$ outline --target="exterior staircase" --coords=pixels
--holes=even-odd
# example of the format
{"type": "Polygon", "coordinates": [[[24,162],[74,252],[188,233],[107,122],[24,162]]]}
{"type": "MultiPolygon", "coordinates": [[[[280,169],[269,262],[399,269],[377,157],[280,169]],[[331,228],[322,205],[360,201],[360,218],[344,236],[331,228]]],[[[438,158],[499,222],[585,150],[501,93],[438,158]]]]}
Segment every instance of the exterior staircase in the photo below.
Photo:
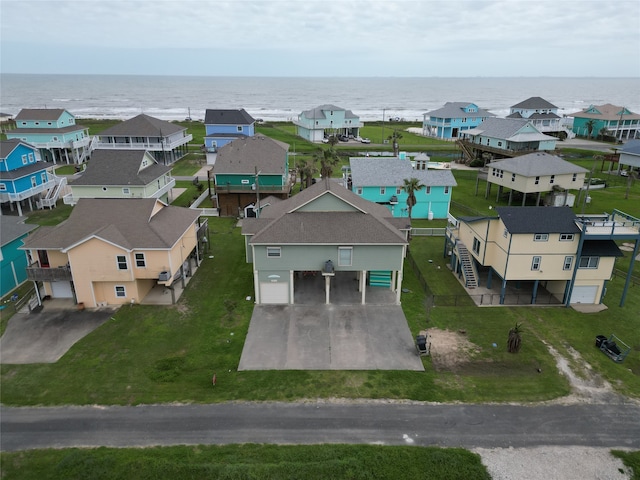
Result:
{"type": "Polygon", "coordinates": [[[474,264],[471,256],[468,251],[466,247],[463,243],[458,241],[456,244],[456,248],[458,253],[458,257],[460,261],[462,273],[465,280],[465,286],[468,288],[474,288],[478,286],[478,276],[477,271],[474,264]]]}
{"type": "Polygon", "coordinates": [[[471,163],[474,159],[474,154],[472,150],[462,141],[457,139],[456,144],[458,145],[462,152],[464,156],[465,160],[465,164],[467,164],[471,163]]]}
{"type": "Polygon", "coordinates": [[[54,175],[55,184],[52,188],[48,190],[46,194],[38,203],[38,208],[47,208],[51,209],[56,206],[57,201],[59,198],[62,191],[67,184],[67,178],[63,176],[64,177],[59,177],[54,175]]]}

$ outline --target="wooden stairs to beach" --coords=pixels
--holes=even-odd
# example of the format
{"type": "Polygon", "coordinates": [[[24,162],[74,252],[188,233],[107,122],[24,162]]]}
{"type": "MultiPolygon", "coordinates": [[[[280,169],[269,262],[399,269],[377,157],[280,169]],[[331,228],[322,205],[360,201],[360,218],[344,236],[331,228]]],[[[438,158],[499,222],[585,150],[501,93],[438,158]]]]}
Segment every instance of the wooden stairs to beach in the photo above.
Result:
{"type": "Polygon", "coordinates": [[[470,289],[474,288],[478,286],[478,278],[476,270],[474,266],[473,261],[466,247],[463,243],[458,241],[456,244],[456,248],[458,253],[458,257],[460,261],[462,273],[465,280],[465,286],[470,289]]]}
{"type": "Polygon", "coordinates": [[[464,163],[468,165],[470,163],[475,159],[474,154],[472,150],[462,141],[460,140],[456,140],[456,143],[462,151],[465,161],[464,163]]]}

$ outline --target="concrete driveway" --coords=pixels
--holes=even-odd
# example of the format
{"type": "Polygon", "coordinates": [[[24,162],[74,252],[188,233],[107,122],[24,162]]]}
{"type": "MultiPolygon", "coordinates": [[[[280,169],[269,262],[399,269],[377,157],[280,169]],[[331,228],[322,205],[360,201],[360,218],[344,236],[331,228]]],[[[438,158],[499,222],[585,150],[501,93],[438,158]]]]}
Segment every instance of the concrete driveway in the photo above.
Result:
{"type": "Polygon", "coordinates": [[[417,354],[414,340],[401,307],[395,305],[255,305],[239,365],[239,370],[404,370],[425,371],[422,362],[417,354]]]}
{"type": "Polygon", "coordinates": [[[37,313],[16,313],[9,321],[6,331],[0,339],[0,363],[9,364],[54,363],[58,360],[78,341],[104,323],[114,314],[112,310],[83,311],[65,310],[53,310],[49,311],[45,309],[37,313]]]}

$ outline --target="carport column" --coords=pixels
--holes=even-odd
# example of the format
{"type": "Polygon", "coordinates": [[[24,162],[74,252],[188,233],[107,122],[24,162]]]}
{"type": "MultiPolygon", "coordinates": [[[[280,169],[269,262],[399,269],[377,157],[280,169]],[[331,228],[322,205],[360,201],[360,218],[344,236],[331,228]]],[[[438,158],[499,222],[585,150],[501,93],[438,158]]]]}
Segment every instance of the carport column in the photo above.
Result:
{"type": "Polygon", "coordinates": [[[330,282],[331,276],[327,275],[325,275],[325,304],[330,304],[330,282]]]}
{"type": "Polygon", "coordinates": [[[403,277],[403,271],[399,269],[397,277],[396,300],[396,304],[399,305],[401,304],[401,295],[402,287],[401,289],[403,277]]]}
{"type": "Polygon", "coordinates": [[[364,269],[361,273],[360,285],[361,289],[361,304],[365,306],[366,289],[366,285],[367,271],[364,269]]]}
{"type": "Polygon", "coordinates": [[[290,298],[289,302],[290,304],[294,304],[294,271],[290,269],[289,282],[290,290],[290,294],[289,298],[290,298]]]}
{"type": "Polygon", "coordinates": [[[260,304],[260,298],[259,294],[260,290],[259,279],[258,271],[254,269],[254,288],[255,302],[256,304],[260,304]]]}

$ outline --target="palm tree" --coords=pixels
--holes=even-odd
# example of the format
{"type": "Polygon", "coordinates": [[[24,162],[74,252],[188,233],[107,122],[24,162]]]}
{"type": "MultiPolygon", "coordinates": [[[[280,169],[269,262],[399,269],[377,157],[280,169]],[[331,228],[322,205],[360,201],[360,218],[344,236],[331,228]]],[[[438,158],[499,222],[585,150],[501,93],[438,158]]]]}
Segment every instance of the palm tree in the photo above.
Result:
{"type": "Polygon", "coordinates": [[[338,142],[338,138],[336,134],[334,133],[328,137],[328,143],[332,149],[334,147],[338,142]]]}
{"type": "Polygon", "coordinates": [[[521,347],[521,338],[522,326],[516,322],[515,326],[509,330],[508,339],[508,353],[518,353],[521,347]]]}
{"type": "Polygon", "coordinates": [[[421,181],[413,176],[412,178],[403,180],[404,184],[402,188],[408,195],[406,200],[408,211],[408,217],[411,218],[411,214],[413,206],[418,202],[414,193],[418,191],[425,186],[419,182],[421,181]]]}
{"type": "Polygon", "coordinates": [[[589,120],[585,122],[585,126],[587,129],[589,139],[591,137],[596,125],[596,120],[594,119],[589,119],[589,120]]]}
{"type": "Polygon", "coordinates": [[[338,164],[339,158],[336,151],[333,147],[330,147],[325,149],[321,148],[317,149],[313,156],[314,161],[320,163],[320,173],[323,178],[331,177],[333,172],[333,168],[338,164]]]}
{"type": "Polygon", "coordinates": [[[396,130],[394,130],[393,134],[388,137],[388,138],[392,143],[394,154],[397,157],[399,154],[399,147],[398,140],[402,138],[402,134],[400,133],[396,130]]]}
{"type": "Polygon", "coordinates": [[[312,185],[313,176],[318,172],[318,168],[315,161],[309,158],[299,160],[296,166],[300,177],[301,189],[307,188],[312,185]]]}

